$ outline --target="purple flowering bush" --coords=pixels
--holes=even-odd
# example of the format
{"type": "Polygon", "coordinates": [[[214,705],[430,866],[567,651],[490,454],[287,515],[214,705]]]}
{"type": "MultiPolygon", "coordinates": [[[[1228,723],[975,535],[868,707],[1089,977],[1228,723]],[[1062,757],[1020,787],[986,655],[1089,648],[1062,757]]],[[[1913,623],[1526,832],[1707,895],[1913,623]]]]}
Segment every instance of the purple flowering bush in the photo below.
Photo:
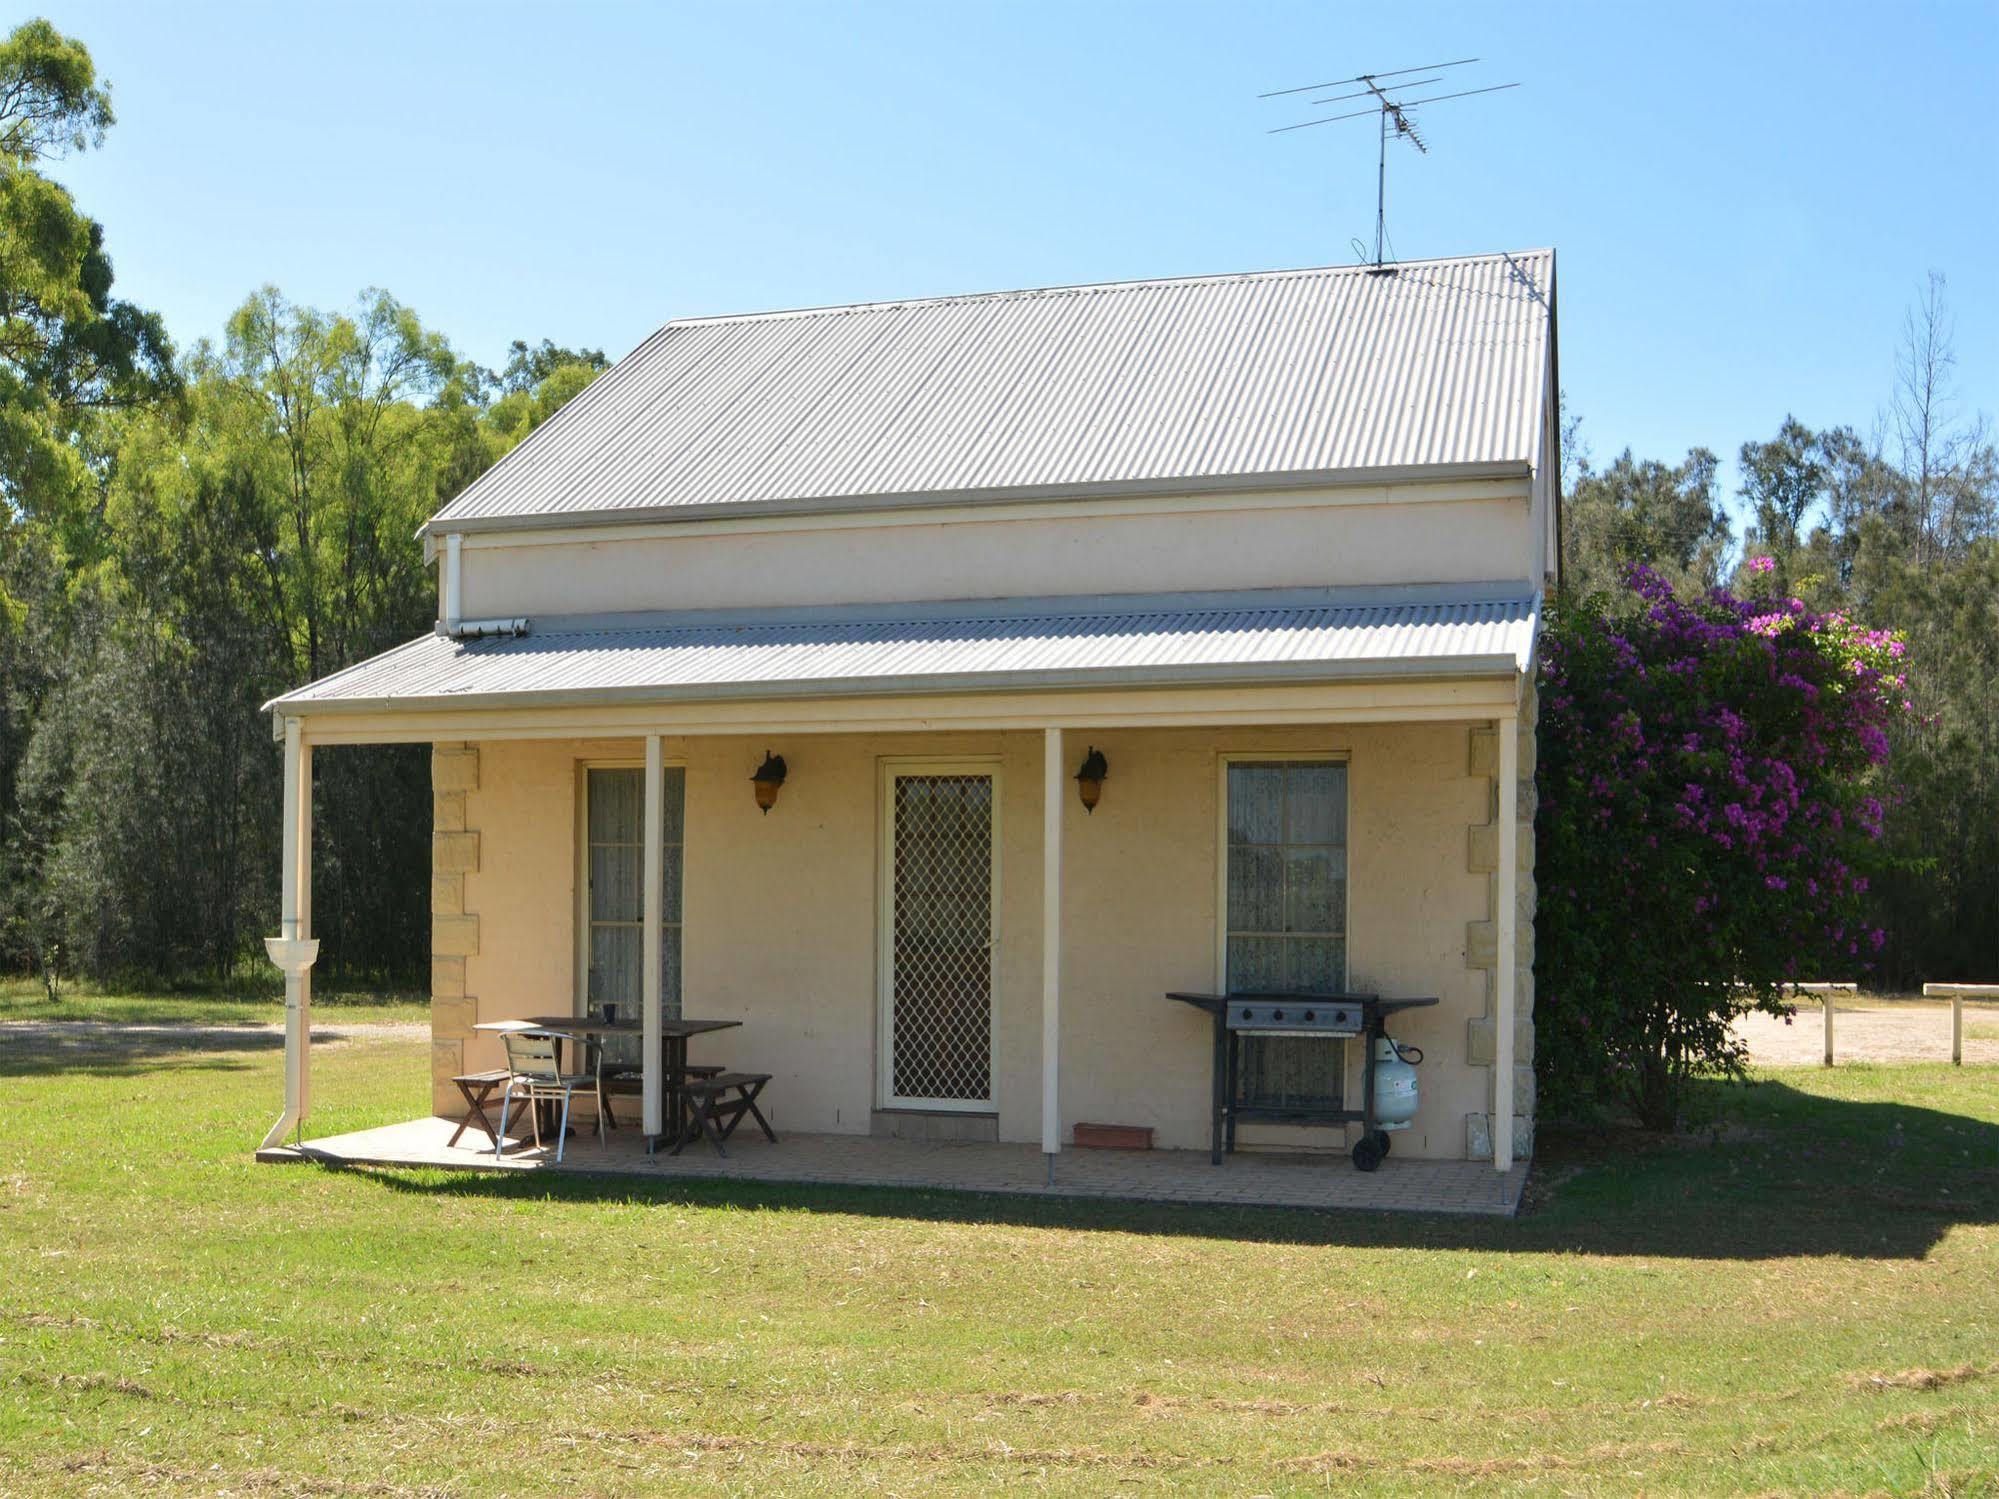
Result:
{"type": "Polygon", "coordinates": [[[1650,568],[1628,570],[1626,597],[1558,604],[1543,638],[1537,820],[1537,1076],[1549,1111],[1579,1116],[1607,1109],[1633,1112],[1647,1128],[1673,1128],[1693,1077],[1741,1075],[1743,1058],[1730,1021],[1747,1008],[1789,1016],[1784,986],[1795,981],[1856,978],[1884,941],[1865,916],[1868,873],[1882,829],[1881,783],[1891,721],[1906,711],[1901,640],[1833,613],[1812,613],[1796,598],[1740,598],[1722,590],[1684,601],[1650,568]]]}

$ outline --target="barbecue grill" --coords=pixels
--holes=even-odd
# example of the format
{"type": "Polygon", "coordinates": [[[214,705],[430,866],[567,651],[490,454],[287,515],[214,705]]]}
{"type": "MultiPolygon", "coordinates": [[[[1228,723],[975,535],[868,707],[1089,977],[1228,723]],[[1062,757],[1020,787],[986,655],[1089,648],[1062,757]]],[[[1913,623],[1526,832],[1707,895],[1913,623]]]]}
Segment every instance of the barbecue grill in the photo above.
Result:
{"type": "Polygon", "coordinates": [[[1171,992],[1165,997],[1203,1009],[1213,1017],[1214,1045],[1211,1091],[1211,1161],[1218,1166],[1225,1151],[1234,1152],[1238,1122],[1263,1122],[1302,1125],[1362,1124],[1362,1135],[1352,1152],[1356,1168],[1372,1172],[1388,1152],[1388,1133],[1378,1128],[1374,1117],[1376,1041],[1386,1035],[1385,1018],[1405,1010],[1436,1005],[1437,998],[1385,998],[1372,994],[1214,994],[1171,992]],[[1365,1041],[1361,1105],[1360,1109],[1332,1109],[1314,1105],[1244,1103],[1239,1097],[1240,1039],[1245,1036],[1284,1037],[1365,1041]]]}

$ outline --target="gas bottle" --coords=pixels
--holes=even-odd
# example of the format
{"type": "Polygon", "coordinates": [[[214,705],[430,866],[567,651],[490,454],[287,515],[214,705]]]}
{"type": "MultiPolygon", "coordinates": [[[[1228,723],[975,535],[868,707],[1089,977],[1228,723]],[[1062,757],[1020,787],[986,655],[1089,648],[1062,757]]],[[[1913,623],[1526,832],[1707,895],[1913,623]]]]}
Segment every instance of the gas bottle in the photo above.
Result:
{"type": "Polygon", "coordinates": [[[1422,1060],[1422,1051],[1412,1046],[1400,1045],[1389,1037],[1381,1036],[1375,1042],[1373,1113],[1377,1127],[1388,1130],[1407,1128],[1415,1116],[1418,1106],[1417,1064],[1422,1060]]]}

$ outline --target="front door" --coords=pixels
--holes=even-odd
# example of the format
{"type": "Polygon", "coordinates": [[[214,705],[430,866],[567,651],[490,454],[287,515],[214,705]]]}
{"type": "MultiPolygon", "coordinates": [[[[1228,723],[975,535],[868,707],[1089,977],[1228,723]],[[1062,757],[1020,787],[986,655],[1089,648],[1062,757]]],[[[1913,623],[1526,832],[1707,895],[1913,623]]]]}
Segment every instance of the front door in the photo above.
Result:
{"type": "Polygon", "coordinates": [[[993,966],[996,933],[995,862],[996,782],[992,769],[942,764],[888,768],[885,778],[882,1025],[880,1096],[884,1106],[984,1112],[993,1107],[991,1077],[993,966]]]}

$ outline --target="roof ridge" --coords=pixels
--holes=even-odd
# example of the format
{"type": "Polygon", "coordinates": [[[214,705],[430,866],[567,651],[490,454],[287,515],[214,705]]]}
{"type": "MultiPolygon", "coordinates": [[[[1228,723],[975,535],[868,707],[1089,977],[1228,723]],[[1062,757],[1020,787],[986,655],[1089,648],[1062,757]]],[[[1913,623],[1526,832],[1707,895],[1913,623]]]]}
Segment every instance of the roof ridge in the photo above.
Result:
{"type": "MultiPolygon", "coordinates": [[[[1209,273],[1036,286],[843,303],[824,304],[669,319],[646,340],[668,330],[737,323],[838,316],[870,312],[1108,293],[1173,286],[1209,286],[1325,276],[1372,274],[1376,267],[1366,262],[1209,273]]],[[[1430,267],[1504,262],[1553,254],[1552,247],[1543,246],[1524,249],[1406,260],[1389,263],[1395,272],[1430,267]]]]}

